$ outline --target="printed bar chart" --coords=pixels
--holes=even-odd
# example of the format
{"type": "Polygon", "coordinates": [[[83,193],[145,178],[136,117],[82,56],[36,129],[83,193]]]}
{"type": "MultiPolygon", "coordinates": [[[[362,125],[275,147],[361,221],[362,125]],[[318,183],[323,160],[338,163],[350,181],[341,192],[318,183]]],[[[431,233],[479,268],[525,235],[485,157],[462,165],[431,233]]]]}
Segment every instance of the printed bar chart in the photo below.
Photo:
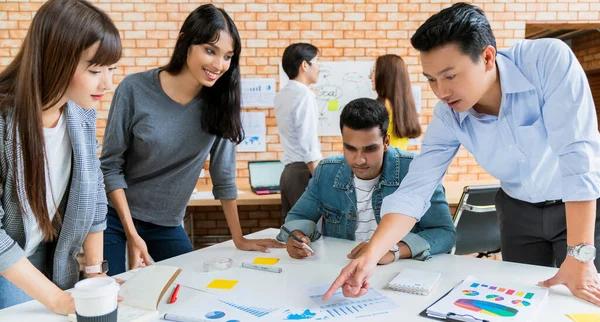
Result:
{"type": "Polygon", "coordinates": [[[242,306],[237,304],[225,301],[219,301],[221,302],[232,307],[247,313],[249,314],[260,318],[268,314],[277,310],[277,308],[272,308],[264,309],[266,308],[248,307],[242,306]]]}
{"type": "MultiPolygon", "coordinates": [[[[532,299],[534,295],[534,293],[527,292],[514,290],[495,286],[476,283],[473,283],[469,286],[472,288],[486,288],[493,291],[506,294],[507,295],[513,295],[519,297],[523,297],[526,299],[532,299]]],[[[469,294],[464,294],[467,295],[469,294]]]]}

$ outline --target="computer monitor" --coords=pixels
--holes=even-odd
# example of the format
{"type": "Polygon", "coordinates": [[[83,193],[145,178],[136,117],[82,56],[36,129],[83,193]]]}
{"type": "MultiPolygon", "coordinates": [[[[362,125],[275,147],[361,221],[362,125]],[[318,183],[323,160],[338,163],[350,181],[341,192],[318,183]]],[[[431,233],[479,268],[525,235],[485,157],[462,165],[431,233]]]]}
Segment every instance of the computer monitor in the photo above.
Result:
{"type": "Polygon", "coordinates": [[[252,191],[258,194],[267,194],[280,193],[280,178],[284,168],[284,165],[278,160],[271,160],[267,161],[249,161],[248,164],[250,184],[252,191]]]}

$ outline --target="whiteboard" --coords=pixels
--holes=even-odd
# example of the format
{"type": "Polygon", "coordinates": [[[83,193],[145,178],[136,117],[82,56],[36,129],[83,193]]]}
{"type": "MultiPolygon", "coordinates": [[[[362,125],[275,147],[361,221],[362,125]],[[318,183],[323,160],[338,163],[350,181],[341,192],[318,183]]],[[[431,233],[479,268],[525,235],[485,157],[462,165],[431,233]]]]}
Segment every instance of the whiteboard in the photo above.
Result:
{"type": "MultiPolygon", "coordinates": [[[[377,95],[372,89],[371,81],[369,77],[374,61],[345,61],[343,62],[321,62],[318,82],[310,87],[315,89],[319,108],[318,136],[340,136],[339,120],[341,111],[346,104],[352,100],[357,98],[364,97],[375,99],[377,95]]],[[[288,83],[289,79],[283,70],[280,64],[280,90],[288,83]]]]}
{"type": "MultiPolygon", "coordinates": [[[[349,102],[356,98],[365,97],[374,99],[378,96],[372,88],[372,83],[369,77],[374,63],[373,61],[344,61],[342,62],[321,62],[319,77],[317,83],[310,86],[316,93],[319,109],[318,136],[340,136],[339,120],[342,109],[349,102]]],[[[415,100],[417,113],[420,115],[421,107],[421,87],[418,85],[413,85],[412,90],[415,100]]],[[[289,79],[283,70],[280,63],[280,90],[288,83],[289,79]]],[[[421,141],[418,139],[410,139],[408,145],[418,145],[421,141]]]]}

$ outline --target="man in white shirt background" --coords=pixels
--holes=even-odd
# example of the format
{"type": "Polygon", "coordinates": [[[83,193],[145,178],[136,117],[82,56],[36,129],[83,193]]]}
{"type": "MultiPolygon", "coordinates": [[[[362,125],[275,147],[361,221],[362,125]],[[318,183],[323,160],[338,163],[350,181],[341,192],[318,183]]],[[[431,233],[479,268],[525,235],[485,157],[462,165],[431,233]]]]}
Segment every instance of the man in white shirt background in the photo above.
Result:
{"type": "Polygon", "coordinates": [[[308,43],[295,43],[285,49],[282,59],[282,67],[290,80],[287,85],[277,93],[274,104],[275,114],[283,152],[282,162],[285,166],[280,182],[282,205],[282,214],[284,218],[304,192],[316,166],[322,157],[319,139],[317,134],[318,108],[316,96],[308,86],[317,82],[320,66],[318,59],[318,48],[308,43]]]}

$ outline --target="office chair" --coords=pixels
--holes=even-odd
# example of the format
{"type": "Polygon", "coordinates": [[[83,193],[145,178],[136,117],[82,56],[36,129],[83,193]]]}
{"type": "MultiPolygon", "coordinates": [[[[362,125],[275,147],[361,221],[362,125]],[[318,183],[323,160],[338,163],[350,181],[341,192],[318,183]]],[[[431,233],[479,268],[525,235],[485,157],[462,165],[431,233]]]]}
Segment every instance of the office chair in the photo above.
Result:
{"type": "Polygon", "coordinates": [[[478,253],[478,258],[487,257],[495,253],[499,253],[501,249],[499,225],[494,200],[496,195],[500,188],[499,184],[490,186],[465,186],[460,200],[453,218],[457,233],[457,241],[451,253],[459,255],[478,253]]]}

